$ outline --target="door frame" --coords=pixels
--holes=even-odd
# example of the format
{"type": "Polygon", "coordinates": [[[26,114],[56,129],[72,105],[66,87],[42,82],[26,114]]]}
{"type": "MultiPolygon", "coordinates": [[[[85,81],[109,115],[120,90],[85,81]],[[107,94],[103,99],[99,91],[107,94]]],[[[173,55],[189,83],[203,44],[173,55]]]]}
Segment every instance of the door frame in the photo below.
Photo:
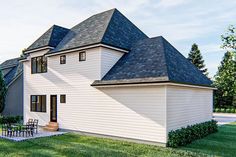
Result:
{"type": "Polygon", "coordinates": [[[57,95],[50,95],[50,122],[57,122],[57,95]],[[56,120],[52,120],[52,115],[53,117],[52,111],[53,113],[52,106],[52,98],[55,97],[56,99],[56,105],[54,113],[55,111],[56,113],[56,120]]]}

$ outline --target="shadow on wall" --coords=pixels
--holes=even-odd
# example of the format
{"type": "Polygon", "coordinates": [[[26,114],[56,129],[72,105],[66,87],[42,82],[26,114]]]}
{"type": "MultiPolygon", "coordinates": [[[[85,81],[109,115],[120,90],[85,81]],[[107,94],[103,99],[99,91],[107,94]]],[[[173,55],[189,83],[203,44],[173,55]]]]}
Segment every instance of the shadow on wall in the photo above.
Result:
{"type": "MultiPolygon", "coordinates": [[[[156,124],[165,127],[165,105],[164,88],[159,87],[161,86],[152,87],[148,86],[150,87],[114,87],[98,88],[99,92],[100,91],[108,97],[107,101],[110,101],[111,98],[113,102],[109,105],[113,105],[115,109],[115,105],[120,106],[126,109],[127,111],[127,108],[136,115],[139,116],[136,118],[140,119],[140,117],[150,120],[156,124]]],[[[141,123],[140,121],[140,125],[144,125],[141,123]]]]}

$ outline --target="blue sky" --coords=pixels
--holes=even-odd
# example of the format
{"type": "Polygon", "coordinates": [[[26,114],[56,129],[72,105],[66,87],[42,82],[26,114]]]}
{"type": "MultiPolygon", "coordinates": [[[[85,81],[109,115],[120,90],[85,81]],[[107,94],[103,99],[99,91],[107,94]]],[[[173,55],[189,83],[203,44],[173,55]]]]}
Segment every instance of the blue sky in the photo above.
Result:
{"type": "Polygon", "coordinates": [[[210,72],[210,76],[214,75],[225,51],[225,50],[220,49],[221,42],[220,35],[224,33],[229,24],[235,25],[236,9],[235,11],[236,1],[228,0],[170,0],[105,0],[107,1],[95,0],[86,1],[78,0],[42,0],[38,1],[26,0],[12,0],[10,1],[1,1],[0,10],[0,32],[1,36],[0,45],[0,62],[12,58],[19,56],[22,50],[27,47],[51,26],[55,24],[70,28],[85,19],[92,15],[112,8],[116,8],[122,12],[127,17],[150,37],[162,35],[186,57],[193,43],[197,43],[204,57],[206,65],[210,72]]]}

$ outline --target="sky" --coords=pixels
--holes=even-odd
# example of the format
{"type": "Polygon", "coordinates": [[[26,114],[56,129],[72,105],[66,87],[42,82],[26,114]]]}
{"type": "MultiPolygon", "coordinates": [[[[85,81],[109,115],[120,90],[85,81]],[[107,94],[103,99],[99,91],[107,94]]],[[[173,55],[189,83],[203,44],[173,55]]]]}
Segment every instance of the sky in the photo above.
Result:
{"type": "Polygon", "coordinates": [[[235,11],[236,1],[230,0],[158,0],[108,0],[104,1],[98,0],[44,0],[37,1],[27,0],[0,0],[0,33],[1,37],[0,44],[0,63],[8,59],[15,58],[19,56],[24,48],[26,48],[32,43],[54,24],[69,28],[70,28],[94,14],[108,10],[113,8],[117,8],[121,12],[138,27],[150,37],[163,36],[186,57],[188,54],[193,43],[197,43],[202,54],[211,77],[214,76],[226,50],[221,49],[221,34],[224,34],[228,26],[236,24],[236,9],[235,11]]]}

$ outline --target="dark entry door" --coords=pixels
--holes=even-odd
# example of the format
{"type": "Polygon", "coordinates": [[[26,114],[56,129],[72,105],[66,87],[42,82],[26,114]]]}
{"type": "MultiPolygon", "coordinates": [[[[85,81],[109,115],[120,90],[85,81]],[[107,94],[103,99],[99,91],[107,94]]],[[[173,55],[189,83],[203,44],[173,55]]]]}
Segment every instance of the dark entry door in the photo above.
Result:
{"type": "Polygon", "coordinates": [[[50,98],[50,121],[53,122],[57,122],[57,95],[51,95],[50,98]]]}

